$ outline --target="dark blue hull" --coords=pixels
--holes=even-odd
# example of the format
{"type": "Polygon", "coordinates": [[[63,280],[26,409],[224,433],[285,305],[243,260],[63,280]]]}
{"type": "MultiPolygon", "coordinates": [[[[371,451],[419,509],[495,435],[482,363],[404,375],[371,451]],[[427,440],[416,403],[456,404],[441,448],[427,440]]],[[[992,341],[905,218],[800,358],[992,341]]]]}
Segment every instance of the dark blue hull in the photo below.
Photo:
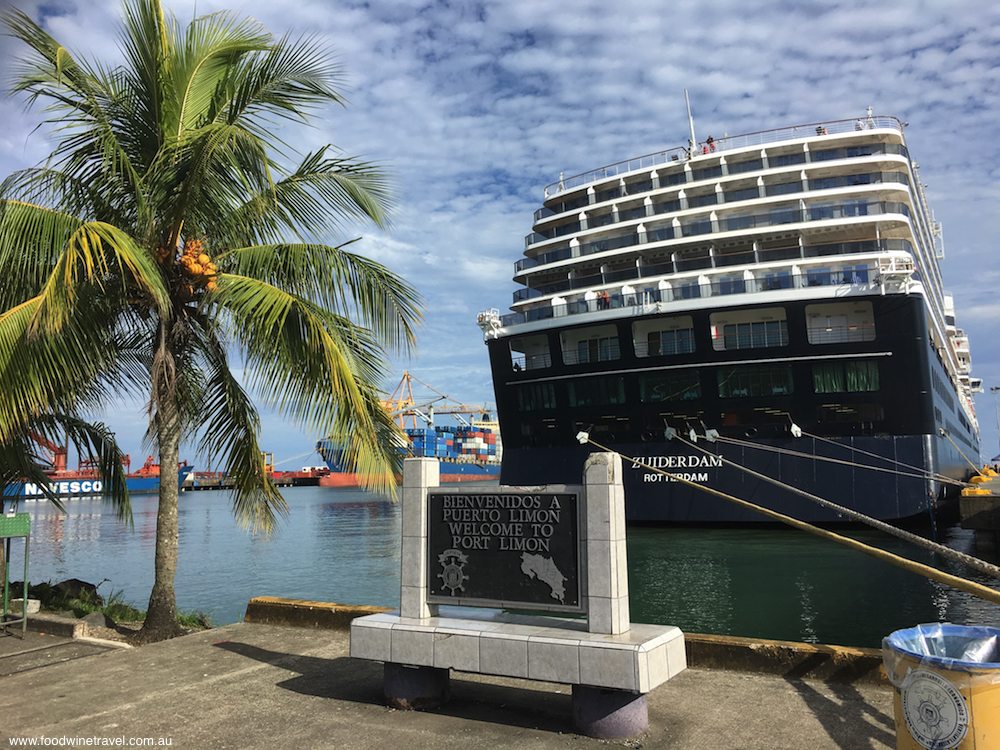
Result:
{"type": "MultiPolygon", "coordinates": [[[[774,485],[720,459],[730,461],[800,490],[861,513],[886,521],[926,516],[932,507],[937,511],[957,494],[957,487],[915,475],[907,466],[922,466],[927,453],[941,473],[961,481],[967,474],[961,457],[942,437],[858,437],[839,440],[836,445],[808,438],[758,441],[762,448],[698,442],[710,455],[679,442],[615,445],[622,455],[627,517],[629,521],[707,524],[725,523],[745,524],[771,521],[768,517],[700,489],[643,467],[625,457],[714,490],[807,522],[833,523],[851,520],[787,489],[774,485]],[[808,454],[803,456],[774,453],[770,448],[808,454]]],[[[538,484],[580,481],[587,456],[597,449],[591,446],[507,449],[501,483],[538,484]]]]}
{"type": "MultiPolygon", "coordinates": [[[[517,372],[506,340],[488,341],[505,448],[501,483],[515,485],[581,482],[584,462],[597,448],[577,444],[573,436],[587,430],[594,441],[623,455],[627,519],[640,522],[759,523],[769,519],[701,490],[632,465],[634,457],[703,486],[805,521],[834,522],[847,520],[809,500],[720,460],[725,459],[789,486],[880,520],[918,517],[956,497],[979,455],[979,441],[940,358],[929,348],[924,301],[915,295],[905,298],[871,298],[877,334],[867,341],[848,341],[818,347],[805,339],[805,302],[787,302],[790,342],[784,347],[717,351],[709,339],[660,365],[622,348],[618,359],[580,364],[557,353],[546,366],[517,372]],[[817,367],[832,361],[874,361],[881,379],[852,391],[829,392],[817,387],[817,367]],[[725,390],[722,372],[740,367],[770,368],[778,364],[790,375],[781,388],[748,396],[725,390]],[[692,373],[684,385],[693,398],[649,399],[650,382],[681,393],[670,373],[692,373]],[[678,439],[666,440],[665,426],[681,435],[715,429],[727,442],[710,443],[701,436],[695,448],[678,439]],[[582,390],[589,381],[605,389],[582,390]],[[805,435],[792,437],[793,422],[805,435]]],[[[709,330],[709,311],[692,314],[695,330],[709,330]]],[[[630,341],[633,319],[624,319],[617,340],[630,341]]],[[[552,350],[560,344],[563,329],[555,328],[549,340],[552,350]]]]}

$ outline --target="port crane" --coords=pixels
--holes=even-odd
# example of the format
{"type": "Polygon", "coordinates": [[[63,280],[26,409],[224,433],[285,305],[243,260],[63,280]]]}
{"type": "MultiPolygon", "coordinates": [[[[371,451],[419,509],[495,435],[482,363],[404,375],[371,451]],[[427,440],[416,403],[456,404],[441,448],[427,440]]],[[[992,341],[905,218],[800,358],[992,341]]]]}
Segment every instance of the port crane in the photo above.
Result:
{"type": "Polygon", "coordinates": [[[473,406],[461,403],[444,394],[420,380],[405,370],[402,377],[396,388],[387,399],[382,400],[383,407],[400,428],[418,428],[418,420],[429,427],[433,427],[435,414],[453,415],[463,426],[471,426],[464,416],[477,414],[486,415],[493,411],[483,406],[473,406]],[[414,395],[414,383],[432,392],[435,396],[418,400],[414,395]]]}

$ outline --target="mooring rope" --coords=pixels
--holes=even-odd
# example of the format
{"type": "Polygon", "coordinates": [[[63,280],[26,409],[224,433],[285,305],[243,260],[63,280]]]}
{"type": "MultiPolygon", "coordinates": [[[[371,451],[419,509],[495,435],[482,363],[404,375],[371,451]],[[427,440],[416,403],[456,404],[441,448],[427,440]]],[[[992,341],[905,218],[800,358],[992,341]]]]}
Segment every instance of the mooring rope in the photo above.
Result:
{"type": "Polygon", "coordinates": [[[962,487],[966,487],[968,483],[928,472],[906,472],[884,467],[878,467],[830,457],[819,456],[812,454],[793,450],[725,437],[720,435],[715,439],[720,442],[797,457],[880,472],[900,476],[914,478],[930,478],[940,482],[962,487]]]}
{"type": "Polygon", "coordinates": [[[604,452],[615,453],[625,460],[650,471],[670,477],[673,481],[677,481],[702,491],[791,526],[861,552],[878,559],[986,600],[1000,604],[1000,592],[985,586],[910,560],[777,512],[696,483],[685,478],[650,466],[641,461],[612,450],[590,439],[589,435],[581,432],[580,441],[589,443],[604,452]]]}
{"type": "Polygon", "coordinates": [[[947,431],[942,431],[942,433],[962,456],[977,474],[982,475],[979,469],[976,465],[972,463],[964,453],[951,438],[947,431]]]}
{"type": "Polygon", "coordinates": [[[755,477],[805,498],[823,507],[901,539],[917,545],[967,566],[996,579],[1000,580],[1000,568],[976,557],[968,555],[936,542],[891,525],[880,520],[802,490],[744,466],[705,449],[686,439],[685,443],[707,455],[715,456],[725,463],[735,467],[755,477]]]}
{"type": "MultiPolygon", "coordinates": [[[[928,478],[938,481],[958,484],[958,481],[945,475],[934,472],[928,471],[918,467],[850,445],[849,445],[803,431],[802,435],[827,444],[862,454],[866,456],[884,461],[922,474],[928,478]]],[[[865,468],[869,468],[866,464],[858,464],[858,466],[865,468]]],[[[968,483],[961,483],[964,485],[968,483]]]]}

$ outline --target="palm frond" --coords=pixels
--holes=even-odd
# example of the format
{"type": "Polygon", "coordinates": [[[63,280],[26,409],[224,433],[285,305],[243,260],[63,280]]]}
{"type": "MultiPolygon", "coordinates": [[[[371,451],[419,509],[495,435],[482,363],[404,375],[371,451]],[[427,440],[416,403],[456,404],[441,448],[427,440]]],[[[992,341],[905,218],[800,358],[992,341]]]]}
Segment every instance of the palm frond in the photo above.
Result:
{"type": "Polygon", "coordinates": [[[324,435],[339,434],[350,441],[348,456],[387,489],[398,466],[400,434],[382,407],[376,385],[389,373],[380,346],[371,332],[330,311],[254,278],[224,275],[212,303],[222,306],[232,321],[234,342],[240,342],[250,381],[265,402],[311,432],[324,435]]]}
{"type": "Polygon", "coordinates": [[[421,323],[420,296],[410,285],[382,265],[363,256],[344,250],[350,243],[336,247],[308,244],[289,244],[246,247],[219,256],[218,261],[227,272],[264,281],[341,315],[356,314],[361,325],[371,329],[376,338],[393,351],[406,350],[414,345],[416,329],[421,323]]]}
{"type": "Polygon", "coordinates": [[[208,371],[199,413],[205,421],[200,428],[199,452],[212,454],[220,460],[233,484],[233,509],[240,526],[253,532],[269,534],[275,530],[279,516],[287,516],[288,508],[284,499],[265,470],[262,454],[257,438],[259,431],[259,416],[249,397],[232,374],[224,348],[218,345],[203,349],[204,360],[208,371]]]}
{"type": "Polygon", "coordinates": [[[308,113],[328,104],[345,102],[338,90],[344,81],[342,67],[331,59],[328,50],[313,37],[302,37],[294,41],[287,36],[271,45],[265,54],[248,57],[242,61],[233,74],[234,88],[229,106],[224,114],[228,123],[239,123],[262,137],[274,137],[262,124],[270,121],[270,115],[299,120],[305,120],[308,113]]]}

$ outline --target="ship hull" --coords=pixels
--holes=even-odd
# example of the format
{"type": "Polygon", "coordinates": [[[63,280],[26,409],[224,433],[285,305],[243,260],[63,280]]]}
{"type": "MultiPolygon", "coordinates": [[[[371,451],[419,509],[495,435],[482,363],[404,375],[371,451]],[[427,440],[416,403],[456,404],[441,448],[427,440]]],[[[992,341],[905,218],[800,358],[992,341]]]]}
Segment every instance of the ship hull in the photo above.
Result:
{"type": "MultiPolygon", "coordinates": [[[[105,482],[99,477],[85,476],[54,478],[50,487],[58,498],[65,499],[100,497],[105,495],[105,482]]],[[[155,494],[159,492],[160,482],[159,476],[128,476],[125,481],[130,495],[155,494]]],[[[29,501],[46,499],[39,486],[30,482],[10,484],[5,493],[6,497],[29,501]]],[[[193,467],[185,467],[179,474],[179,480],[182,485],[193,471],[193,467]]]]}
{"type": "MultiPolygon", "coordinates": [[[[497,481],[500,475],[501,465],[493,464],[486,464],[481,466],[476,464],[455,464],[441,461],[440,466],[439,482],[444,483],[477,482],[497,481]]],[[[319,478],[319,485],[325,487],[357,487],[361,486],[362,475],[349,472],[338,471],[319,478]]],[[[401,484],[401,476],[397,474],[395,478],[397,484],[401,484]]]]}
{"type": "MultiPolygon", "coordinates": [[[[900,466],[923,466],[934,443],[929,436],[857,437],[826,442],[808,438],[757,441],[754,445],[735,446],[699,441],[695,447],[666,443],[652,446],[648,443],[618,444],[614,449],[622,455],[627,520],[634,522],[713,524],[753,524],[777,520],[714,494],[721,493],[805,522],[830,524],[853,521],[789,489],[800,490],[859,513],[882,520],[927,519],[931,513],[937,515],[954,501],[954,492],[941,483],[918,476],[900,466]],[[751,471],[775,480],[777,485],[753,475],[751,471]]],[[[526,450],[506,449],[502,484],[528,485],[562,483],[569,477],[581,477],[587,456],[598,449],[588,445],[526,450]]],[[[930,461],[944,473],[965,476],[959,453],[947,450],[941,455],[931,455],[930,461]]]]}

